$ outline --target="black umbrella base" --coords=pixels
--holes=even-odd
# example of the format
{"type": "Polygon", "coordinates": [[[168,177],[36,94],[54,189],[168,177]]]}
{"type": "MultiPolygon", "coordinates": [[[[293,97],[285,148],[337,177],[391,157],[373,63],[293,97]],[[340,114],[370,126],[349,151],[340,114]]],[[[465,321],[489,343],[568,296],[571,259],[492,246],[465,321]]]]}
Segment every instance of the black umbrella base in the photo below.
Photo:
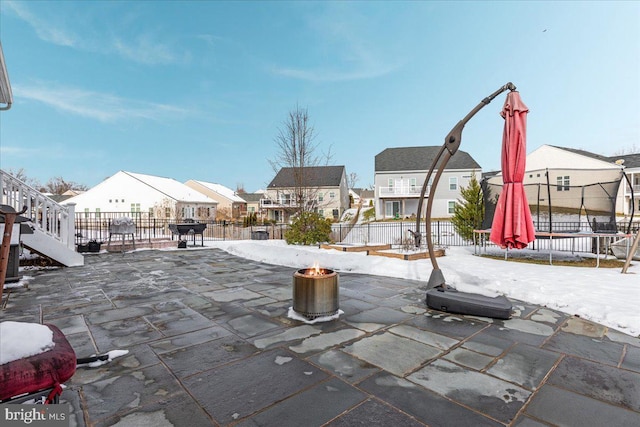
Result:
{"type": "Polygon", "coordinates": [[[444,285],[426,291],[426,302],[427,306],[433,309],[450,313],[469,315],[501,319],[509,319],[511,316],[512,304],[505,296],[490,297],[458,291],[446,285],[444,285]]]}

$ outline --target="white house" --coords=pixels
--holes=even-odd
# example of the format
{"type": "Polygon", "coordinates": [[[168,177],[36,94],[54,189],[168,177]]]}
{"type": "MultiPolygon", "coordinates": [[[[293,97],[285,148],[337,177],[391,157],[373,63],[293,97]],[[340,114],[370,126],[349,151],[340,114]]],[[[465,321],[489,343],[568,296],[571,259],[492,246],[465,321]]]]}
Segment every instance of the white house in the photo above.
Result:
{"type": "Polygon", "coordinates": [[[173,179],[124,171],[120,171],[82,194],[65,200],[63,204],[76,203],[75,213],[83,213],[87,216],[94,215],[99,218],[102,213],[112,212],[119,213],[141,213],[152,218],[168,218],[178,220],[190,218],[200,220],[215,219],[217,202],[197,191],[173,179]]]}
{"type": "Polygon", "coordinates": [[[197,191],[218,202],[217,209],[219,219],[237,219],[246,216],[247,208],[247,202],[233,190],[220,184],[194,180],[188,180],[185,185],[197,191]]]}
{"type": "MultiPolygon", "coordinates": [[[[375,156],[375,174],[374,181],[375,189],[374,204],[376,212],[376,219],[403,218],[408,218],[416,215],[421,191],[426,175],[441,147],[437,146],[419,146],[417,147],[406,147],[388,148],[375,156]]],[[[432,208],[432,218],[448,218],[452,216],[455,204],[460,197],[460,188],[468,186],[473,174],[479,182],[481,178],[481,167],[468,153],[459,150],[451,158],[441,176],[434,197],[432,208]]],[[[423,206],[423,216],[426,210],[426,202],[423,206]]],[[[428,187],[425,197],[429,195],[430,189],[428,187]]],[[[437,170],[431,176],[432,181],[437,170]]]]}
{"type": "Polygon", "coordinates": [[[640,218],[640,153],[608,157],[613,163],[622,167],[626,175],[626,177],[621,184],[618,196],[618,202],[616,210],[619,212],[623,212],[626,217],[633,212],[635,218],[640,218]]]}

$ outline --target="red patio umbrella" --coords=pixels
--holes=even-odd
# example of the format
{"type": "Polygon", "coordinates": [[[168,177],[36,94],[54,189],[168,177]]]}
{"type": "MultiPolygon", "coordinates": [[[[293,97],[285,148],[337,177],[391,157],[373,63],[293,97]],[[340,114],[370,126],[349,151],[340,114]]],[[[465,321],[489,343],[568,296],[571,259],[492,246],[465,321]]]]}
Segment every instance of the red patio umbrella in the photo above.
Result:
{"type": "Polygon", "coordinates": [[[507,96],[501,114],[505,121],[503,134],[502,155],[502,165],[503,187],[497,203],[490,236],[491,241],[504,248],[522,249],[535,239],[535,232],[531,215],[523,184],[526,161],[526,121],[528,110],[527,106],[523,103],[518,91],[510,91],[507,96]]]}

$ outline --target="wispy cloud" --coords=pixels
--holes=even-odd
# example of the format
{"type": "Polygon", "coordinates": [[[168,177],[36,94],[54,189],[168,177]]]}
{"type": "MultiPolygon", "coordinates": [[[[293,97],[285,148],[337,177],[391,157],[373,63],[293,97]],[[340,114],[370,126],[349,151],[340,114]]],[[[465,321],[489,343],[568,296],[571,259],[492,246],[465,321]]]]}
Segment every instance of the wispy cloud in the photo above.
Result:
{"type": "Polygon", "coordinates": [[[104,122],[137,119],[158,121],[173,117],[177,114],[182,115],[188,111],[171,105],[152,103],[128,99],[107,94],[70,87],[57,86],[50,84],[41,84],[32,86],[14,85],[14,91],[16,99],[23,98],[33,100],[50,106],[60,111],[104,122]]]}
{"type": "Polygon", "coordinates": [[[105,54],[114,54],[131,61],[148,65],[180,63],[189,60],[189,53],[168,41],[163,41],[162,36],[149,32],[141,31],[135,24],[128,27],[137,29],[137,34],[129,35],[122,31],[112,34],[112,25],[106,28],[101,20],[93,20],[91,16],[76,17],[73,21],[66,14],[65,17],[70,23],[61,22],[56,16],[55,12],[51,10],[46,14],[46,19],[33,12],[26,2],[5,1],[8,9],[34,29],[38,37],[45,42],[77,49],[82,51],[105,54]],[[73,26],[82,28],[75,32],[69,28],[73,26]]]}
{"type": "Polygon", "coordinates": [[[314,82],[331,82],[357,80],[379,77],[390,73],[399,68],[399,65],[390,65],[386,66],[379,66],[371,68],[361,67],[357,69],[349,70],[311,69],[301,69],[291,68],[273,67],[269,70],[275,74],[287,77],[314,82]]]}
{"type": "Polygon", "coordinates": [[[154,39],[151,34],[143,34],[132,40],[126,40],[119,37],[112,40],[110,46],[111,50],[126,59],[136,62],[149,65],[164,64],[170,64],[179,62],[183,62],[189,58],[188,54],[184,52],[180,53],[169,44],[160,42],[154,39]]]}
{"type": "Polygon", "coordinates": [[[385,53],[383,48],[376,42],[375,27],[366,17],[358,13],[348,5],[330,3],[322,13],[314,14],[307,24],[315,39],[315,45],[309,46],[307,52],[331,53],[327,55],[319,55],[320,59],[317,66],[304,68],[281,66],[273,66],[269,69],[273,74],[304,80],[318,82],[357,80],[375,78],[389,74],[402,67],[403,61],[397,60],[397,54],[385,53]],[[327,64],[326,58],[330,58],[331,63],[327,64]]]}
{"type": "Polygon", "coordinates": [[[72,47],[77,45],[79,38],[67,29],[57,25],[49,19],[45,20],[34,14],[26,7],[26,3],[13,1],[4,1],[5,7],[12,11],[21,19],[30,25],[42,40],[58,45],[72,47]]]}
{"type": "Polygon", "coordinates": [[[29,157],[35,155],[44,151],[40,148],[27,147],[15,146],[8,146],[4,144],[0,144],[0,154],[5,155],[11,155],[17,157],[29,157]]]}

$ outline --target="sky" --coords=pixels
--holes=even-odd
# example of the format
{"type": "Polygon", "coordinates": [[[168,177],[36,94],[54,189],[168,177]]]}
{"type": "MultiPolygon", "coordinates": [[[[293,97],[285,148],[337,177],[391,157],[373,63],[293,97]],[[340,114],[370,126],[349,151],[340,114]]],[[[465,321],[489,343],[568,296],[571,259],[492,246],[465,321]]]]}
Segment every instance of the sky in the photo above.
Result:
{"type": "MultiPolygon", "coordinates": [[[[504,295],[511,300],[513,311],[524,310],[523,302],[542,306],[586,319],[634,337],[640,337],[640,292],[637,292],[640,263],[632,263],[626,274],[621,274],[620,269],[571,267],[552,265],[520,263],[475,256],[473,247],[448,247],[444,256],[438,258],[438,263],[447,284],[460,291],[489,296],[504,295]]],[[[256,261],[301,269],[317,265],[340,272],[358,273],[417,280],[428,282],[432,269],[430,260],[426,259],[410,261],[387,257],[368,255],[363,252],[346,252],[330,249],[321,249],[317,246],[288,245],[282,240],[234,240],[228,241],[206,241],[207,247],[216,247],[238,256],[256,261]]],[[[52,347],[52,333],[41,325],[8,321],[0,323],[0,330],[4,336],[22,336],[30,339],[5,340],[11,344],[0,346],[0,364],[41,353],[52,347]]],[[[548,255],[526,249],[515,253],[531,257],[548,255]]],[[[553,259],[574,258],[579,255],[556,252],[553,259]]],[[[127,349],[109,352],[109,361],[125,354],[127,349]]],[[[503,321],[506,328],[514,321],[514,328],[518,329],[519,318],[503,321]]],[[[23,276],[22,280],[10,286],[18,287],[29,281],[30,276],[23,276]]],[[[488,253],[504,253],[501,249],[489,248],[488,253]]],[[[289,317],[298,320],[302,319],[289,309],[289,317]]],[[[186,250],[207,250],[207,248],[190,248],[186,250]]],[[[324,318],[327,322],[340,315],[324,318]]]]}
{"type": "MultiPolygon", "coordinates": [[[[331,154],[330,165],[345,165],[347,174],[356,173],[358,188],[373,185],[375,156],[388,147],[441,145],[450,129],[476,105],[507,82],[514,82],[530,112],[528,118],[528,153],[544,144],[582,149],[607,156],[640,151],[640,1],[508,2],[374,1],[370,2],[256,1],[0,1],[0,37],[14,98],[12,109],[0,113],[0,168],[15,171],[23,169],[27,176],[44,184],[55,176],[90,187],[121,170],[173,178],[181,182],[194,179],[252,191],[265,188],[275,175],[269,161],[279,157],[275,138],[295,106],[306,109],[315,132],[318,155],[331,154]]],[[[499,170],[503,119],[498,115],[505,98],[503,93],[466,124],[460,149],[469,153],[485,171],[499,170]]]]}

